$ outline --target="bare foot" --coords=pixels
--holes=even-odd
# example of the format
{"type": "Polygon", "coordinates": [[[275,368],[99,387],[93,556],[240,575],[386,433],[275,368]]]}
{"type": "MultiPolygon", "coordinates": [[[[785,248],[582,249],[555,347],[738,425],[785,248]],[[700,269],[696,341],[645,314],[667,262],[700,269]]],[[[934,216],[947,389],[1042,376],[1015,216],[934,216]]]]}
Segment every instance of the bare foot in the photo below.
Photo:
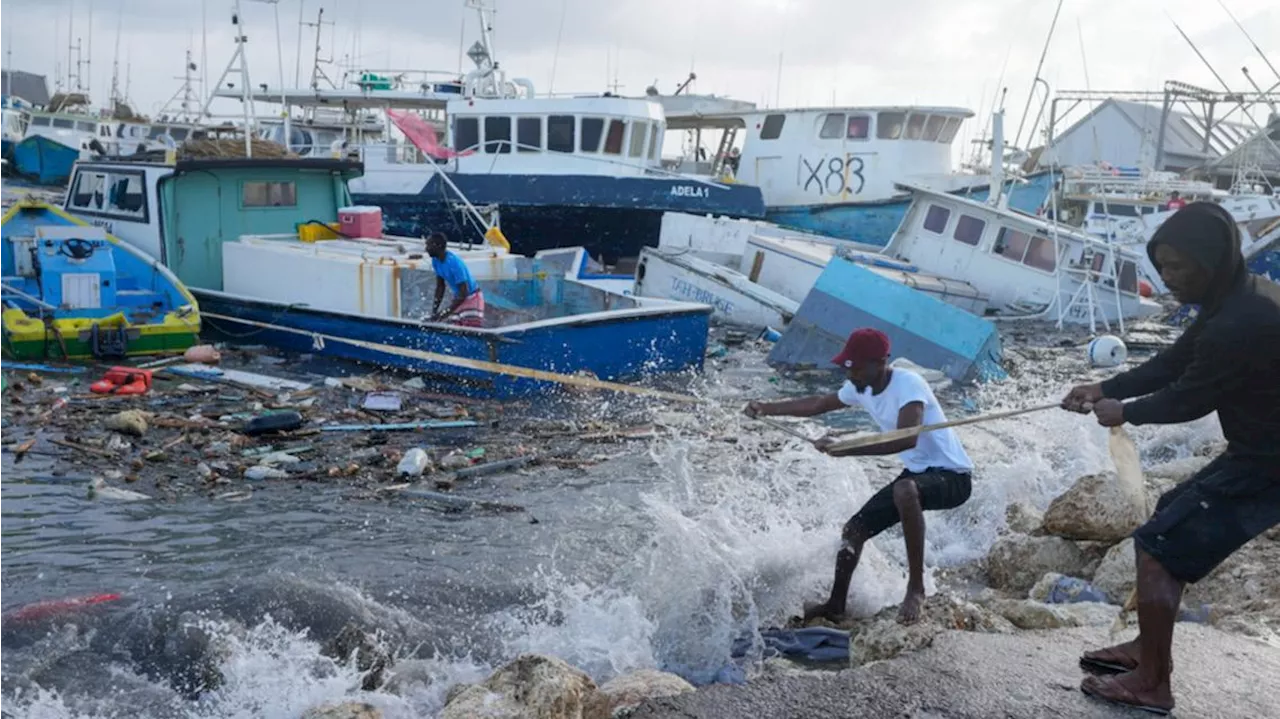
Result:
{"type": "Polygon", "coordinates": [[[824,619],[833,623],[840,623],[845,619],[844,608],[832,608],[829,602],[821,603],[807,603],[804,608],[803,620],[806,622],[816,619],[824,619]]]}
{"type": "Polygon", "coordinates": [[[1085,652],[1081,657],[1081,668],[1092,671],[1117,672],[1125,672],[1134,670],[1138,666],[1140,654],[1140,647],[1137,639],[1102,649],[1085,652]]]}
{"type": "Polygon", "coordinates": [[[1154,683],[1135,672],[1128,672],[1111,677],[1088,676],[1082,681],[1081,690],[1087,695],[1106,701],[1131,707],[1158,714],[1168,714],[1176,705],[1167,680],[1154,683]]]}
{"type": "Polygon", "coordinates": [[[897,620],[901,625],[910,625],[919,621],[922,607],[925,599],[924,591],[916,590],[909,590],[903,601],[897,620]]]}

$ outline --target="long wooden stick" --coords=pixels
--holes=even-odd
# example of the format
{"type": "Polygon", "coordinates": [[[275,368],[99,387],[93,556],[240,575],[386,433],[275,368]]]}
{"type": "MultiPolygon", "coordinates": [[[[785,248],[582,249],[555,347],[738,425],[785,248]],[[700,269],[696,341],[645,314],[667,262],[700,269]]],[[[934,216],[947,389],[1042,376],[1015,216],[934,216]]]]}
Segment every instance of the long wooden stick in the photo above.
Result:
{"type": "Polygon", "coordinates": [[[811,444],[815,440],[809,437],[797,430],[785,424],[761,416],[757,416],[753,418],[777,430],[795,437],[811,444]]]}
{"type": "Polygon", "coordinates": [[[1060,407],[1060,403],[1056,403],[972,417],[935,424],[898,429],[876,434],[851,437],[838,440],[831,445],[831,451],[840,451],[891,442],[916,436],[926,432],[1006,418],[1060,407]]]}
{"type": "Polygon", "coordinates": [[[453,366],[568,385],[655,397],[672,401],[699,403],[704,401],[696,397],[573,375],[569,375],[523,367],[448,355],[308,331],[203,311],[201,316],[314,337],[390,354],[453,366]]]}

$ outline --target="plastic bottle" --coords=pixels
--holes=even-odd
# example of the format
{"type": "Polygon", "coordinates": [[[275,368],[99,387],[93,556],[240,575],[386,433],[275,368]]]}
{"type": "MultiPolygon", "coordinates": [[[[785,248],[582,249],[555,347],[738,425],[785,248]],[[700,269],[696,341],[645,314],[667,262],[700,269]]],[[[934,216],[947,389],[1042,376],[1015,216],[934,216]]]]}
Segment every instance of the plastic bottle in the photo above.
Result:
{"type": "Polygon", "coordinates": [[[397,466],[397,474],[403,476],[419,476],[424,472],[430,462],[427,454],[422,448],[414,448],[407,451],[397,466]]]}
{"type": "Polygon", "coordinates": [[[1063,576],[1057,579],[1050,589],[1045,603],[1060,604],[1082,602],[1108,602],[1108,597],[1105,593],[1084,580],[1075,577],[1063,576]]]}
{"type": "Polygon", "coordinates": [[[244,475],[247,480],[288,479],[289,474],[282,470],[262,465],[257,465],[247,469],[244,475]]]}
{"type": "Polygon", "coordinates": [[[300,428],[304,422],[301,414],[294,410],[284,410],[265,413],[252,418],[245,425],[243,433],[251,436],[283,431],[288,431],[300,428]]]}

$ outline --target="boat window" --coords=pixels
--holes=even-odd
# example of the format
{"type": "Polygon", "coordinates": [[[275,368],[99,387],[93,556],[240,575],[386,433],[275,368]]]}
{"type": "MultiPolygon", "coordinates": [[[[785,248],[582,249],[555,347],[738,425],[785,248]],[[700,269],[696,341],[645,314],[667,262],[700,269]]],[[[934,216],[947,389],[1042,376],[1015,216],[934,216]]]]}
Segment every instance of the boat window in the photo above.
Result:
{"type": "Polygon", "coordinates": [[[55,118],[51,121],[54,128],[70,129],[74,127],[74,123],[72,120],[59,118],[55,118]]]}
{"type": "Polygon", "coordinates": [[[936,205],[930,205],[927,211],[923,226],[928,231],[941,235],[944,231],[948,223],[951,212],[948,208],[936,205]]]}
{"type": "Polygon", "coordinates": [[[628,156],[635,158],[643,156],[648,132],[649,123],[643,122],[633,122],[630,135],[628,156]]]}
{"type": "Polygon", "coordinates": [[[785,122],[786,116],[783,114],[772,114],[765,117],[761,128],[760,137],[761,140],[768,140],[777,139],[780,135],[785,122]]]}
{"type": "Polygon", "coordinates": [[[96,124],[89,122],[76,122],[76,129],[81,132],[94,133],[96,132],[96,124]]]}
{"type": "Polygon", "coordinates": [[[1030,243],[1030,236],[1025,233],[1005,227],[1000,227],[998,232],[996,241],[992,249],[993,252],[1015,262],[1022,262],[1030,243]]]}
{"type": "Polygon", "coordinates": [[[49,126],[51,119],[47,117],[36,116],[31,119],[30,124],[34,126],[49,126]]]}
{"type": "Polygon", "coordinates": [[[1028,266],[1048,272],[1053,272],[1056,268],[1056,251],[1054,242],[1049,238],[1037,235],[1032,237],[1030,246],[1022,262],[1028,266]]]}
{"type": "Polygon", "coordinates": [[[985,228],[985,221],[973,217],[961,214],[959,218],[953,234],[954,239],[970,245],[976,246],[979,242],[985,228]]]}
{"type": "Polygon", "coordinates": [[[937,140],[944,125],[946,120],[945,116],[935,115],[930,115],[926,121],[923,140],[932,142],[937,140]]]}
{"type": "Polygon", "coordinates": [[[845,135],[845,115],[842,113],[829,113],[824,116],[822,125],[819,134],[821,139],[843,139],[845,135]]]}
{"type": "Polygon", "coordinates": [[[612,119],[609,124],[608,133],[605,140],[604,153],[609,154],[618,155],[622,154],[623,148],[623,142],[627,123],[620,120],[612,119]]]}
{"type": "Polygon", "coordinates": [[[912,113],[908,119],[906,130],[906,139],[911,140],[919,140],[922,136],[925,122],[928,116],[920,113],[912,113]]]}
{"type": "Polygon", "coordinates": [[[477,117],[460,117],[454,119],[454,135],[453,142],[455,150],[460,152],[475,148],[480,144],[479,122],[477,117]]]}
{"type": "Polygon", "coordinates": [[[882,112],[878,114],[877,133],[877,139],[895,140],[901,138],[905,119],[905,113],[899,112],[882,112]]]}
{"type": "Polygon", "coordinates": [[[1137,217],[1139,214],[1136,207],[1129,204],[1095,202],[1095,212],[1109,215],[1113,217],[1137,217]]]}
{"type": "Polygon", "coordinates": [[[651,161],[656,160],[660,149],[663,136],[663,130],[660,123],[651,124],[648,157],[651,161]]]}
{"type": "Polygon", "coordinates": [[[553,115],[548,117],[547,126],[547,150],[555,152],[570,153],[574,152],[575,117],[568,115],[553,115]]]}
{"type": "Polygon", "coordinates": [[[141,175],[133,173],[118,173],[85,171],[77,174],[69,199],[69,205],[74,210],[128,217],[140,218],[145,217],[145,200],[143,179],[141,175]]]}
{"type": "Polygon", "coordinates": [[[580,145],[580,151],[594,153],[599,152],[601,140],[603,135],[604,119],[596,117],[583,117],[582,122],[580,145]]]}
{"type": "Polygon", "coordinates": [[[506,154],[511,152],[511,118],[506,116],[493,116],[484,118],[484,126],[485,140],[484,151],[488,154],[506,154]]]}
{"type": "Polygon", "coordinates": [[[951,117],[946,120],[945,125],[937,140],[942,143],[951,143],[956,135],[959,128],[962,122],[962,118],[951,117]]]}
{"type": "Polygon", "coordinates": [[[1137,275],[1136,266],[1133,261],[1127,260],[1121,263],[1119,282],[1119,287],[1121,291],[1132,293],[1137,293],[1137,275]]]}
{"type": "Polygon", "coordinates": [[[870,117],[866,115],[849,115],[847,121],[846,139],[867,139],[869,136],[870,122],[870,117]]]}
{"type": "Polygon", "coordinates": [[[294,182],[268,182],[248,181],[243,183],[242,200],[242,207],[296,207],[296,186],[294,182]]]}
{"type": "Polygon", "coordinates": [[[171,130],[171,135],[174,140],[179,141],[185,140],[188,134],[188,130],[184,128],[176,128],[171,130]]]}
{"type": "Polygon", "coordinates": [[[106,185],[106,173],[84,171],[77,174],[75,185],[70,198],[70,204],[73,209],[84,210],[99,212],[104,209],[105,197],[104,189],[106,185]]]}
{"type": "Polygon", "coordinates": [[[527,153],[542,151],[542,117],[519,117],[517,121],[517,151],[527,153]]]}
{"type": "Polygon", "coordinates": [[[156,139],[162,136],[166,133],[167,128],[160,126],[152,126],[149,131],[148,136],[149,139],[156,139]]]}

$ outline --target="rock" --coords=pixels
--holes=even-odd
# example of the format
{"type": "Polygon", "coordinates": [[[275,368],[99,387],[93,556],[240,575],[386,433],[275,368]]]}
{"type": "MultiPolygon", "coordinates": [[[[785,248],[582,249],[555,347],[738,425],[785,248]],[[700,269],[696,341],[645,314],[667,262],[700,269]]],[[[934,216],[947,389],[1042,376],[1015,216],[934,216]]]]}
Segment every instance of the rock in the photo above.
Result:
{"type": "Polygon", "coordinates": [[[1006,523],[1009,532],[1013,533],[1030,535],[1037,532],[1043,523],[1044,515],[1026,502],[1013,502],[1006,507],[1006,523]]]}
{"type": "Polygon", "coordinates": [[[1091,583],[1106,594],[1113,603],[1120,604],[1124,602],[1136,584],[1136,561],[1133,538],[1129,538],[1111,548],[1104,557],[1094,574],[1091,583]]]}
{"type": "Polygon", "coordinates": [[[148,420],[151,414],[140,410],[126,410],[113,415],[105,420],[104,425],[107,429],[138,437],[145,435],[148,430],[148,420]]]}
{"type": "Polygon", "coordinates": [[[981,607],[948,595],[936,594],[926,599],[920,621],[913,625],[903,626],[897,622],[898,606],[887,608],[869,619],[861,621],[850,628],[850,667],[856,667],[872,662],[888,659],[929,646],[938,633],[950,630],[960,630],[984,633],[1007,633],[1015,628],[1005,619],[981,607]]]}
{"type": "Polygon", "coordinates": [[[301,719],[382,719],[383,715],[380,709],[373,705],[361,702],[350,701],[337,704],[328,704],[310,709],[303,714],[301,719]]]}
{"type": "Polygon", "coordinates": [[[1089,560],[1086,554],[1072,542],[1056,536],[1033,537],[1022,535],[1010,535],[999,539],[994,543],[987,557],[987,577],[992,587],[1019,593],[1027,592],[1047,573],[1053,572],[1074,576],[1081,575],[1089,560]]]}
{"type": "Polygon", "coordinates": [[[584,719],[610,719],[620,710],[632,708],[649,699],[674,696],[696,690],[693,686],[677,675],[651,669],[645,669],[617,677],[607,682],[590,696],[583,714],[584,719]]]}
{"type": "Polygon", "coordinates": [[[1031,630],[1056,629],[1085,626],[1108,626],[1114,621],[1119,611],[1114,605],[1092,602],[1084,602],[1068,604],[1047,604],[1029,599],[1024,600],[997,600],[988,605],[988,608],[998,613],[1018,628],[1031,630]]]}
{"type": "Polygon", "coordinates": [[[582,719],[589,698],[596,690],[596,686],[589,676],[557,658],[534,654],[523,654],[498,670],[482,683],[465,688],[446,705],[440,719],[582,719]]]}
{"type": "Polygon", "coordinates": [[[1117,542],[1122,540],[1148,518],[1147,498],[1141,488],[1130,488],[1118,480],[1115,474],[1108,472],[1081,477],[1069,490],[1053,500],[1045,514],[1043,526],[1046,533],[1067,539],[1117,542]]]}
{"type": "Polygon", "coordinates": [[[366,691],[377,690],[383,682],[383,674],[392,663],[391,653],[384,645],[370,638],[368,634],[355,624],[347,624],[336,636],[322,647],[321,654],[335,659],[341,662],[349,662],[354,655],[357,669],[363,673],[361,688],[366,691]]]}

